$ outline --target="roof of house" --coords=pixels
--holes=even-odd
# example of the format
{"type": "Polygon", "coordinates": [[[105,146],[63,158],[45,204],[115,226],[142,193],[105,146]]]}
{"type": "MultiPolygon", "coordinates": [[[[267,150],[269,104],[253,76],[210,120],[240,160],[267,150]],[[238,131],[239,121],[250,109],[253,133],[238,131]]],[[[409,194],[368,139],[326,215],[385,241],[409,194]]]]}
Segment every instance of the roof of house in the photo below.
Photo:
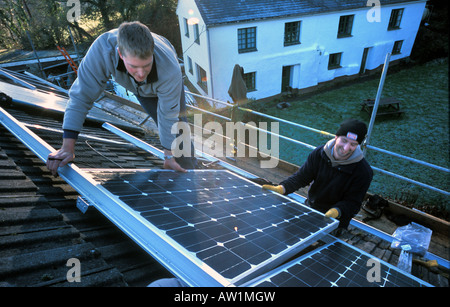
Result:
{"type": "MultiPolygon", "coordinates": [[[[209,26],[223,24],[270,18],[275,18],[291,16],[299,16],[362,8],[367,7],[368,0],[230,0],[226,1],[220,0],[195,0],[198,8],[206,25],[209,26]]],[[[409,0],[381,0],[381,5],[392,4],[407,2],[417,2],[409,0]]]]}
{"type": "MultiPolygon", "coordinates": [[[[53,177],[46,168],[44,163],[0,124],[0,247],[0,286],[144,286],[157,279],[172,276],[168,271],[127,237],[98,211],[90,209],[84,214],[75,206],[79,195],[72,187],[59,177],[53,177]],[[80,259],[82,279],[80,283],[69,283],[66,278],[69,268],[66,264],[70,258],[80,259]]],[[[76,150],[76,165],[85,168],[158,168],[162,165],[159,160],[144,151],[125,143],[119,138],[99,127],[88,123],[84,132],[88,136],[94,136],[118,142],[117,144],[81,137],[76,150]]],[[[61,124],[59,119],[46,118],[30,110],[21,110],[14,107],[6,110],[22,122],[33,125],[39,124],[41,128],[30,127],[36,133],[55,148],[60,146],[61,134],[52,130],[42,129],[42,127],[57,129],[61,124]]],[[[141,139],[145,136],[137,134],[141,139]]]]}
{"type": "MultiPolygon", "coordinates": [[[[52,176],[40,159],[2,125],[0,125],[0,286],[85,286],[145,286],[158,278],[173,277],[165,268],[138,246],[97,210],[90,208],[83,214],[76,206],[79,195],[76,190],[61,178],[52,176]],[[72,257],[80,260],[82,277],[80,282],[69,283],[66,277],[70,267],[66,264],[72,257]]],[[[162,161],[101,127],[101,122],[88,118],[77,143],[74,163],[81,168],[162,168],[162,161]]],[[[10,106],[2,104],[3,109],[30,129],[54,148],[60,148],[62,137],[62,114],[44,110],[14,101],[10,106]]],[[[125,131],[159,147],[158,136],[135,126],[137,128],[125,131]]],[[[24,88],[18,87],[11,96],[14,100],[24,88]]]]}
{"type": "MultiPolygon", "coordinates": [[[[79,195],[75,189],[59,177],[53,177],[40,159],[2,125],[0,125],[0,286],[144,286],[157,279],[171,277],[171,273],[130,239],[117,227],[93,207],[83,214],[76,206],[79,195]],[[66,262],[71,258],[78,258],[82,264],[82,277],[80,283],[69,283],[66,276],[70,269],[66,262]]],[[[132,145],[115,135],[105,130],[95,121],[88,119],[77,144],[74,163],[81,168],[162,168],[162,161],[143,150],[132,145]]],[[[1,106],[18,120],[28,125],[30,129],[54,148],[59,148],[61,141],[61,134],[58,130],[62,123],[62,116],[45,111],[39,112],[29,106],[24,107],[14,103],[10,106],[1,106]]],[[[343,235],[341,239],[394,265],[398,263],[399,251],[391,248],[390,243],[374,235],[357,228],[350,227],[350,231],[343,235]]],[[[449,286],[447,270],[430,269],[414,264],[412,274],[436,286],[449,286]]],[[[137,129],[128,132],[150,144],[160,146],[157,135],[137,129]]]]}

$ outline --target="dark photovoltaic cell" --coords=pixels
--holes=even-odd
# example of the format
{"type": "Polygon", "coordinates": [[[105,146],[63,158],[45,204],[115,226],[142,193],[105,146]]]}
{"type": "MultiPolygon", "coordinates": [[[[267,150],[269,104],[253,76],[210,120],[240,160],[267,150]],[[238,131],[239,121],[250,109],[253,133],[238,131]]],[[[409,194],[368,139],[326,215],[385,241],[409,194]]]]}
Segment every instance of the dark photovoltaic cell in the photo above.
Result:
{"type": "Polygon", "coordinates": [[[277,269],[268,274],[261,280],[256,282],[251,286],[264,287],[412,287],[431,286],[426,283],[405,272],[378,259],[358,249],[343,242],[336,241],[324,246],[277,269]],[[379,263],[379,267],[375,266],[374,262],[369,262],[370,259],[374,259],[379,263]]]}
{"type": "Polygon", "coordinates": [[[282,196],[262,189],[257,185],[228,171],[213,170],[190,171],[186,173],[150,170],[152,171],[120,171],[91,173],[93,178],[125,204],[137,212],[145,219],[196,257],[227,279],[236,281],[237,277],[246,275],[254,269],[273,261],[279,256],[308,242],[337,227],[337,221],[326,217],[322,214],[282,196]]]}

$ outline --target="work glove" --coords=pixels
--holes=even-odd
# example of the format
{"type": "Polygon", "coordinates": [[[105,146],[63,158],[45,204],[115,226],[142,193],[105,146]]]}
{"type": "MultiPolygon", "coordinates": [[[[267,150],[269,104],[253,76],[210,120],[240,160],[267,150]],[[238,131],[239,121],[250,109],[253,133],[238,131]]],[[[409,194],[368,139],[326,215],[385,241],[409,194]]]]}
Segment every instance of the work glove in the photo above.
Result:
{"type": "Polygon", "coordinates": [[[285,194],[285,190],[284,186],[280,185],[272,185],[266,184],[262,186],[263,189],[270,190],[276,192],[280,194],[285,194]]]}
{"type": "Polygon", "coordinates": [[[272,182],[264,178],[259,177],[257,178],[247,178],[251,181],[257,184],[262,186],[263,185],[275,185],[272,182]]]}
{"type": "Polygon", "coordinates": [[[328,210],[325,214],[326,217],[336,218],[335,219],[339,217],[340,213],[339,212],[336,208],[332,208],[328,210]]]}

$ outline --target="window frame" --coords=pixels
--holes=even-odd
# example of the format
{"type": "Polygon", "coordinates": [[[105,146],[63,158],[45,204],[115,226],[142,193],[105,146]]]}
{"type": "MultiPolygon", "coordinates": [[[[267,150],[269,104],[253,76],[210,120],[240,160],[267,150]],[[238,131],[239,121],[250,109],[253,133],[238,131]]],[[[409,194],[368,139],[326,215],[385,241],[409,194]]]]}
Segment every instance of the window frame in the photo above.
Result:
{"type": "Polygon", "coordinates": [[[199,24],[197,23],[193,25],[194,31],[194,38],[195,44],[196,42],[199,46],[200,44],[200,39],[199,24]]]}
{"type": "Polygon", "coordinates": [[[256,90],[256,72],[251,72],[247,73],[244,73],[243,78],[247,88],[247,92],[257,91],[256,90]]]}
{"type": "Polygon", "coordinates": [[[188,68],[188,72],[192,75],[194,75],[193,67],[193,63],[191,58],[188,56],[187,55],[188,68]]]}
{"type": "Polygon", "coordinates": [[[185,34],[184,32],[185,37],[189,38],[190,37],[190,33],[189,28],[188,20],[187,18],[183,18],[184,20],[185,34]]]}
{"type": "Polygon", "coordinates": [[[402,9],[392,9],[389,21],[388,27],[388,31],[401,29],[400,25],[401,25],[402,20],[404,12],[404,8],[400,8],[402,9]]]}
{"type": "Polygon", "coordinates": [[[257,51],[257,27],[246,27],[248,28],[243,28],[237,29],[237,34],[238,52],[241,53],[253,52],[257,51]]]}
{"type": "Polygon", "coordinates": [[[399,41],[395,41],[394,44],[393,48],[391,53],[393,54],[391,55],[396,55],[401,54],[401,52],[404,40],[397,40],[399,41]]]}
{"type": "Polygon", "coordinates": [[[342,58],[342,52],[338,52],[340,53],[335,53],[329,54],[328,70],[339,69],[337,68],[342,68],[341,64],[342,58]]]}
{"type": "Polygon", "coordinates": [[[284,46],[289,46],[301,44],[300,40],[301,26],[301,21],[296,21],[292,22],[286,22],[285,24],[284,37],[284,46]]]}
{"type": "Polygon", "coordinates": [[[197,84],[203,89],[206,94],[208,94],[208,86],[207,73],[200,65],[196,64],[197,76],[197,84]],[[204,82],[203,77],[204,76],[206,80],[204,82]]]}
{"type": "Polygon", "coordinates": [[[354,20],[355,14],[350,14],[352,15],[344,15],[340,16],[339,22],[338,29],[337,37],[340,38],[352,37],[352,33],[354,20]]]}

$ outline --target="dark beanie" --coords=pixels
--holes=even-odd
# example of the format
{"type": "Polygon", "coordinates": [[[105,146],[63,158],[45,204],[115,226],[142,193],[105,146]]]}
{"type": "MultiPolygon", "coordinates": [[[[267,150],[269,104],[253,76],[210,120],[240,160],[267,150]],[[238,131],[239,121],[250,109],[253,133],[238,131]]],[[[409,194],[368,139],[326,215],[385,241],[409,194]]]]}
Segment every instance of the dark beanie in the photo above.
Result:
{"type": "Polygon", "coordinates": [[[339,128],[336,133],[336,136],[344,136],[351,139],[355,140],[360,144],[362,143],[367,133],[367,128],[366,124],[358,120],[354,119],[348,119],[341,123],[341,124],[339,128]]]}

